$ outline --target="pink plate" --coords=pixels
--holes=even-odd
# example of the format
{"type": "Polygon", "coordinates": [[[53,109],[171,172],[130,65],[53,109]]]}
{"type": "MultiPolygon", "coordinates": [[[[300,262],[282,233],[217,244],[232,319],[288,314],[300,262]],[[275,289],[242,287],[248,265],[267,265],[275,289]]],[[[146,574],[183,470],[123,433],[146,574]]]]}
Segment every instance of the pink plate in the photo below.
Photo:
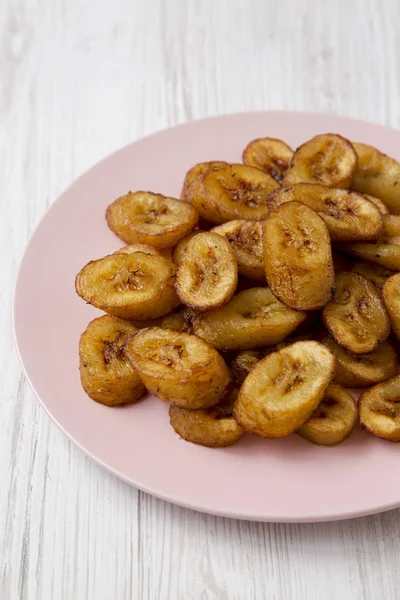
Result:
{"type": "Polygon", "coordinates": [[[293,112],[258,112],[217,117],[190,123],[157,133],[117,151],[79,178],[51,207],[34,233],[21,265],[15,295],[14,318],[16,338],[20,356],[31,385],[46,410],[65,433],[90,456],[119,477],[145,491],[183,506],[219,515],[246,519],[287,522],[332,520],[368,514],[400,506],[400,447],[357,430],[340,446],[332,448],[317,447],[295,435],[283,440],[265,440],[248,434],[235,446],[224,449],[209,449],[181,441],[169,425],[167,405],[153,397],[133,406],[111,409],[91,401],[80,388],[78,365],[78,338],[90,320],[101,314],[77,297],[74,287],[75,275],[89,260],[103,256],[123,245],[107,228],[104,215],[107,204],[129,190],[151,190],[178,197],[185,173],[195,163],[207,160],[240,161],[242,151],[250,139],[266,135],[283,139],[294,147],[320,132],[337,132],[351,139],[370,143],[400,159],[400,132],[381,126],[341,117],[293,112]]]}

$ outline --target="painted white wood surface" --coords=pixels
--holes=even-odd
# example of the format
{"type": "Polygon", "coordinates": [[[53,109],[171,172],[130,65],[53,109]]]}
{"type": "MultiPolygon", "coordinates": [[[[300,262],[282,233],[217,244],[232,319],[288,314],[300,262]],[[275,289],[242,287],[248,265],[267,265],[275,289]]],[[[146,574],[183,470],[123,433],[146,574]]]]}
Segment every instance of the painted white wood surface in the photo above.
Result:
{"type": "Polygon", "coordinates": [[[68,442],[39,405],[23,377],[12,341],[10,314],[12,291],[18,264],[30,234],[47,207],[74,178],[112,150],[157,129],[202,116],[252,109],[302,109],[335,112],[400,127],[400,3],[396,0],[334,0],[328,3],[308,0],[37,0],[0,0],[0,205],[1,209],[0,334],[0,600],[271,600],[279,599],[368,600],[400,598],[400,511],[340,523],[298,525],[256,524],[217,518],[178,508],[141,493],[109,475],[68,442]]]}

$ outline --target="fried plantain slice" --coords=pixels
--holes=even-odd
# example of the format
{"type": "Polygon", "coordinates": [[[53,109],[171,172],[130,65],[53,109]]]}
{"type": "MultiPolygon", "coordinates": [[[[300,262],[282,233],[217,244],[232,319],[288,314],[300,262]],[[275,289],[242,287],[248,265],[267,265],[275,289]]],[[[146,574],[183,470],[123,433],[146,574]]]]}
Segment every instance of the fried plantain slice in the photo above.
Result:
{"type": "Polygon", "coordinates": [[[381,295],[374,284],[360,275],[348,272],[341,272],[336,276],[334,298],[323,308],[323,320],[328,330],[338,343],[354,354],[366,354],[373,351],[377,346],[387,338],[390,332],[389,318],[381,295]]]}
{"type": "Polygon", "coordinates": [[[400,339],[400,273],[391,276],[385,283],[383,287],[383,296],[385,304],[389,314],[392,327],[398,339],[400,339]]]}
{"type": "Polygon", "coordinates": [[[193,237],[187,245],[186,252],[182,258],[179,265],[176,278],[176,288],[178,296],[185,305],[200,310],[208,310],[219,307],[228,302],[232,296],[236,288],[238,280],[238,266],[236,256],[229,242],[224,238],[212,232],[204,232],[193,237]]]}
{"type": "Polygon", "coordinates": [[[262,237],[263,227],[261,222],[250,220],[234,220],[211,229],[213,232],[226,238],[231,245],[235,253],[238,263],[238,269],[240,274],[252,280],[261,281],[265,281],[265,273],[263,253],[263,244],[262,237]]]}
{"type": "Polygon", "coordinates": [[[160,327],[186,333],[193,333],[194,324],[196,317],[197,319],[198,312],[188,307],[185,307],[177,312],[175,312],[170,314],[163,318],[160,327]]]}
{"type": "Polygon", "coordinates": [[[344,388],[337,384],[330,384],[327,389],[322,400],[309,419],[297,432],[300,436],[317,445],[330,446],[336,445],[340,443],[349,436],[355,425],[357,418],[357,405],[352,395],[344,388]]]}
{"type": "Polygon", "coordinates": [[[109,315],[105,315],[91,321],[86,329],[81,335],[79,344],[80,372],[81,383],[84,390],[93,400],[109,406],[116,406],[134,402],[141,398],[145,392],[145,388],[138,375],[124,354],[124,346],[128,338],[136,334],[138,330],[129,322],[109,315]]]}
{"type": "Polygon", "coordinates": [[[314,183],[336,188],[350,188],[357,165],[357,155],[350,141],[337,134],[327,133],[318,135],[301,145],[295,152],[284,180],[284,185],[288,186],[300,183],[314,183]]]}
{"type": "Polygon", "coordinates": [[[358,165],[353,178],[352,189],[359,192],[371,195],[384,201],[390,212],[394,214],[400,214],[400,163],[371,146],[366,144],[352,142],[358,157],[358,165]]]}
{"type": "Polygon", "coordinates": [[[313,310],[322,307],[330,300],[334,281],[334,272],[329,234],[325,222],[311,209],[300,202],[288,202],[278,207],[265,222],[263,238],[264,244],[264,259],[266,278],[274,294],[284,303],[293,309],[302,310],[313,310]]]}
{"type": "Polygon", "coordinates": [[[310,417],[319,404],[334,373],[335,360],[331,352],[323,345],[314,341],[300,341],[271,354],[259,362],[244,381],[234,405],[234,417],[245,429],[264,437],[273,438],[285,437],[302,426],[310,417]]]}
{"type": "Polygon", "coordinates": [[[393,273],[393,272],[378,265],[368,262],[358,261],[360,262],[355,263],[351,270],[353,272],[358,274],[371,281],[375,284],[378,289],[382,289],[386,281],[393,273]]]}
{"type": "Polygon", "coordinates": [[[383,216],[378,207],[361,194],[341,189],[333,189],[322,185],[306,183],[300,183],[291,187],[282,188],[271,193],[269,199],[271,210],[287,202],[298,201],[312,208],[325,222],[332,240],[341,242],[376,240],[384,231],[383,216]]]}
{"type": "Polygon", "coordinates": [[[177,406],[170,406],[169,412],[170,424],[178,435],[185,440],[197,444],[209,447],[224,447],[229,446],[235,443],[242,437],[245,432],[244,428],[238,424],[232,415],[233,402],[237,395],[237,390],[234,390],[226,399],[209,409],[191,410],[181,408],[177,406]]]}
{"type": "Polygon", "coordinates": [[[285,175],[289,167],[293,155],[293,151],[284,141],[274,138],[265,137],[252,140],[243,151],[242,159],[244,164],[250,166],[258,168],[271,176],[281,185],[285,175]]]}
{"type": "Polygon", "coordinates": [[[142,330],[127,343],[125,352],[149,392],[161,399],[174,405],[190,409],[208,408],[218,403],[222,397],[231,381],[229,370],[220,354],[197,336],[157,327],[153,327],[148,329],[142,330]]]}
{"type": "Polygon", "coordinates": [[[297,328],[306,318],[306,313],[301,311],[295,311],[282,303],[274,296],[269,288],[262,287],[245,290],[234,296],[230,302],[220,309],[199,315],[194,324],[194,333],[216,348],[222,350],[242,350],[253,349],[273,345],[281,341],[297,328]]]}
{"type": "Polygon", "coordinates": [[[269,193],[280,186],[271,176],[253,167],[237,164],[227,164],[219,167],[212,167],[190,185],[185,196],[185,200],[193,204],[199,212],[200,216],[215,224],[221,224],[227,221],[238,219],[252,220],[263,220],[269,214],[268,197],[269,193]]]}
{"type": "Polygon", "coordinates": [[[336,358],[336,368],[334,380],[338,383],[347,387],[358,388],[369,386],[378,383],[396,375],[398,367],[396,353],[392,345],[387,340],[379,345],[375,350],[368,354],[362,355],[355,355],[350,352],[337,343],[329,334],[325,333],[321,338],[320,341],[329,348],[336,358]]]}
{"type": "Polygon", "coordinates": [[[137,252],[141,252],[145,254],[148,254],[156,256],[161,256],[160,252],[152,246],[145,244],[139,243],[127,245],[114,252],[114,254],[133,254],[137,252]]]}
{"type": "Polygon", "coordinates": [[[381,266],[392,271],[400,271],[400,245],[393,243],[382,243],[378,241],[377,243],[363,243],[343,244],[340,249],[344,252],[350,255],[381,266]]]}
{"type": "Polygon", "coordinates": [[[179,304],[179,300],[176,294],[174,286],[175,282],[176,266],[161,256],[154,256],[139,252],[132,254],[114,254],[88,263],[78,274],[76,278],[76,290],[78,295],[88,303],[110,314],[121,318],[137,320],[143,320],[155,318],[166,314],[179,304]]]}
{"type": "Polygon", "coordinates": [[[198,213],[194,207],[183,201],[148,192],[139,191],[120,197],[107,207],[106,217],[108,225],[112,231],[128,244],[142,243],[151,245],[159,249],[172,247],[196,227],[198,220],[198,213]]]}
{"type": "Polygon", "coordinates": [[[178,242],[178,243],[173,250],[172,259],[175,264],[179,265],[183,257],[186,253],[189,242],[194,236],[205,231],[196,229],[178,242]]]}
{"type": "Polygon", "coordinates": [[[213,167],[219,167],[228,164],[224,161],[207,161],[195,164],[186,174],[181,193],[181,199],[185,200],[186,193],[191,184],[207,171],[209,169],[213,167]]]}
{"type": "Polygon", "coordinates": [[[361,425],[371,433],[376,436],[395,442],[400,442],[400,375],[378,384],[362,394],[359,400],[359,415],[361,425]]]}

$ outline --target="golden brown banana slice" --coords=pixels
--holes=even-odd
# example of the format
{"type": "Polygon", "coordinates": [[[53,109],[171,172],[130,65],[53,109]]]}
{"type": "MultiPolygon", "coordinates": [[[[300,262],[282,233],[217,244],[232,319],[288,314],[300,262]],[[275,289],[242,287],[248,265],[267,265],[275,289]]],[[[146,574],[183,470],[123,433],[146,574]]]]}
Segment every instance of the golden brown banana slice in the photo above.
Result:
{"type": "Polygon", "coordinates": [[[384,216],[384,235],[387,237],[396,237],[400,235],[400,215],[388,215],[390,214],[384,216]]]}
{"type": "Polygon", "coordinates": [[[238,269],[240,274],[250,279],[258,281],[265,281],[265,275],[262,234],[263,230],[261,222],[245,220],[233,220],[212,229],[213,232],[226,238],[231,245],[235,253],[238,263],[238,269]]]}
{"type": "Polygon", "coordinates": [[[393,243],[382,243],[378,241],[377,243],[364,243],[344,244],[341,248],[342,251],[350,255],[381,266],[392,271],[400,271],[400,245],[393,243]]]}
{"type": "Polygon", "coordinates": [[[219,307],[228,302],[236,289],[238,278],[238,268],[236,256],[229,242],[224,238],[212,232],[204,232],[193,237],[187,245],[186,252],[182,258],[179,265],[176,278],[176,288],[178,296],[185,305],[200,310],[208,310],[219,307]]]}
{"type": "Polygon", "coordinates": [[[366,144],[358,143],[352,143],[358,156],[358,165],[353,178],[352,189],[359,192],[371,195],[384,201],[390,212],[394,214],[400,214],[400,163],[392,158],[384,154],[375,148],[366,144]]]}
{"type": "Polygon", "coordinates": [[[186,333],[193,333],[193,329],[195,320],[198,314],[195,310],[188,307],[184,307],[184,308],[175,313],[170,314],[163,318],[160,327],[186,333]]]}
{"type": "Polygon", "coordinates": [[[359,403],[359,415],[361,425],[371,433],[376,436],[395,442],[400,442],[400,375],[388,380],[373,387],[360,396],[359,403]]]}
{"type": "Polygon", "coordinates": [[[278,207],[264,223],[264,259],[266,278],[274,294],[284,303],[293,309],[302,310],[310,310],[321,308],[330,300],[334,281],[334,273],[329,233],[323,220],[310,207],[298,202],[289,202],[278,207]]]}
{"type": "Polygon", "coordinates": [[[187,191],[191,184],[207,171],[209,169],[213,167],[219,167],[228,164],[224,161],[208,161],[195,164],[186,174],[184,182],[181,193],[181,199],[185,200],[187,191]]]}
{"type": "Polygon", "coordinates": [[[151,245],[157,248],[168,248],[175,245],[178,241],[189,233],[196,227],[198,220],[198,214],[194,207],[183,201],[148,192],[130,192],[114,201],[107,209],[106,216],[109,228],[128,244],[141,243],[151,245]]]}
{"type": "Polygon", "coordinates": [[[196,229],[196,230],[192,232],[184,238],[180,240],[173,250],[172,261],[177,265],[179,265],[183,257],[186,253],[189,242],[194,236],[204,231],[196,229]]]}
{"type": "Polygon", "coordinates": [[[336,358],[336,368],[334,380],[338,383],[347,387],[358,388],[373,385],[394,376],[397,372],[398,367],[396,354],[391,344],[387,340],[379,345],[373,352],[363,355],[354,355],[340,345],[329,335],[325,333],[320,341],[329,348],[336,358]]]}
{"type": "Polygon", "coordinates": [[[142,330],[127,343],[125,351],[148,391],[161,399],[174,405],[190,409],[208,408],[218,403],[231,381],[229,370],[222,357],[218,352],[196,336],[157,327],[142,330]]]}
{"type": "Polygon", "coordinates": [[[306,312],[295,311],[282,303],[274,296],[268,287],[245,290],[234,296],[230,302],[220,309],[199,315],[194,324],[194,333],[216,348],[222,350],[242,350],[253,349],[273,345],[281,341],[297,328],[300,323],[306,319],[306,312]]]}
{"type": "Polygon", "coordinates": [[[256,168],[238,164],[227,164],[222,166],[209,169],[199,178],[194,181],[185,194],[185,200],[193,204],[202,217],[215,224],[221,224],[227,221],[238,219],[252,220],[263,220],[269,213],[268,194],[280,185],[269,175],[256,168]]]}
{"type": "Polygon", "coordinates": [[[383,287],[383,296],[385,304],[389,314],[392,327],[398,339],[400,339],[400,273],[391,276],[385,283],[383,287]]]}
{"type": "Polygon", "coordinates": [[[328,133],[316,136],[299,147],[295,152],[284,180],[285,187],[299,183],[314,183],[336,188],[350,188],[357,165],[357,155],[352,145],[348,140],[337,134],[328,133]]]}
{"type": "Polygon", "coordinates": [[[358,274],[342,272],[336,276],[334,298],[323,308],[323,319],[326,327],[338,343],[354,354],[366,354],[373,351],[377,346],[387,338],[390,332],[389,318],[381,295],[374,284],[358,274]]]}
{"type": "Polygon", "coordinates": [[[393,273],[393,272],[378,265],[368,262],[361,261],[356,263],[355,263],[351,270],[353,272],[358,274],[371,281],[375,284],[378,289],[382,289],[386,281],[393,273]]]}
{"type": "Polygon", "coordinates": [[[145,320],[162,316],[170,312],[179,302],[174,286],[175,282],[176,266],[161,256],[153,256],[139,252],[132,254],[114,254],[88,263],[79,273],[76,278],[76,290],[79,296],[88,303],[112,315],[122,318],[136,320],[145,320]]]}
{"type": "Polygon", "coordinates": [[[242,385],[234,406],[234,417],[245,429],[264,437],[273,438],[285,437],[302,426],[310,417],[319,404],[334,373],[335,360],[331,352],[323,345],[314,341],[302,341],[291,345],[271,354],[259,362],[250,373],[242,385]]]}
{"type": "Polygon", "coordinates": [[[271,193],[269,199],[272,210],[284,203],[295,201],[301,202],[315,211],[325,222],[332,240],[340,242],[346,242],[368,240],[376,240],[383,232],[383,215],[378,207],[361,194],[341,189],[334,189],[321,185],[306,183],[300,183],[288,188],[282,188],[271,193]]]}
{"type": "Polygon", "coordinates": [[[266,137],[253,140],[249,143],[243,152],[242,160],[244,164],[250,166],[258,168],[267,173],[272,177],[281,185],[289,166],[293,155],[293,151],[286,143],[281,140],[273,138],[266,137]]]}
{"type": "MultiPolygon", "coordinates": [[[[242,437],[245,432],[244,428],[238,424],[232,415],[233,402],[224,400],[213,407],[206,409],[194,410],[190,410],[176,406],[170,406],[169,413],[170,421],[171,425],[177,434],[183,439],[190,442],[209,447],[224,447],[229,446],[235,443],[242,437]]],[[[230,396],[236,397],[237,389],[230,396]]]]}
{"type": "Polygon", "coordinates": [[[141,252],[145,254],[148,254],[156,256],[160,256],[160,252],[152,246],[145,244],[137,243],[135,244],[127,245],[114,252],[114,254],[133,254],[137,252],[141,252]]]}
{"type": "Polygon", "coordinates": [[[327,389],[322,400],[310,418],[297,432],[300,436],[317,445],[330,446],[336,445],[340,443],[349,436],[355,425],[357,418],[357,406],[356,402],[350,393],[344,388],[336,384],[330,384],[327,389]]]}
{"type": "Polygon", "coordinates": [[[93,400],[109,406],[116,406],[134,402],[141,398],[145,392],[145,388],[134,368],[124,354],[124,347],[128,338],[136,334],[138,330],[130,322],[108,315],[92,320],[86,330],[82,333],[79,344],[80,370],[81,383],[84,390],[93,400]]]}
{"type": "Polygon", "coordinates": [[[371,202],[376,205],[384,216],[389,214],[389,211],[387,207],[384,202],[380,199],[375,197],[368,194],[363,194],[365,198],[366,198],[371,202]]]}

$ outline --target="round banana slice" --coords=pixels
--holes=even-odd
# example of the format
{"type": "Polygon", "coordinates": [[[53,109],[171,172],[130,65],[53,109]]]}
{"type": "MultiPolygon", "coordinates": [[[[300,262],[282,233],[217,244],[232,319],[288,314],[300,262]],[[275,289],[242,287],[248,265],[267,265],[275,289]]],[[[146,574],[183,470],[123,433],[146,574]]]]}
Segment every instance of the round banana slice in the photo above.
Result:
{"type": "Polygon", "coordinates": [[[207,408],[218,403],[222,397],[231,381],[229,370],[220,354],[196,336],[171,330],[156,327],[142,330],[127,343],[125,350],[126,354],[149,392],[162,400],[181,407],[191,409],[207,408]]]}
{"type": "Polygon", "coordinates": [[[284,142],[278,139],[265,137],[253,140],[249,143],[243,152],[242,160],[244,164],[250,166],[258,168],[267,173],[272,177],[281,185],[289,167],[293,154],[293,150],[284,142]]]}
{"type": "Polygon", "coordinates": [[[264,245],[264,258],[266,278],[274,294],[284,303],[293,309],[304,310],[314,310],[322,307],[330,300],[334,281],[334,273],[329,233],[323,220],[310,207],[298,202],[288,202],[278,207],[265,222],[263,239],[264,245]]]}
{"type": "Polygon", "coordinates": [[[200,216],[215,224],[221,224],[227,221],[238,219],[253,220],[263,220],[269,213],[268,194],[280,185],[269,175],[256,168],[238,164],[227,164],[219,167],[212,167],[190,185],[185,196],[185,200],[193,204],[199,212],[200,216]]]}
{"type": "Polygon", "coordinates": [[[386,341],[379,345],[373,352],[363,355],[355,355],[350,352],[341,346],[328,334],[324,334],[319,341],[329,348],[336,358],[336,368],[334,380],[338,383],[347,387],[356,388],[366,387],[378,383],[396,375],[398,367],[396,354],[391,344],[386,341]]]}
{"type": "Polygon", "coordinates": [[[381,266],[392,271],[400,271],[400,245],[393,243],[364,243],[344,244],[341,248],[342,251],[348,254],[381,266]]]}
{"type": "Polygon", "coordinates": [[[317,445],[330,446],[336,445],[340,443],[349,436],[355,425],[357,418],[357,406],[356,402],[350,393],[344,388],[336,384],[330,384],[327,389],[322,400],[310,418],[297,432],[300,436],[317,445]]]}
{"type": "Polygon", "coordinates": [[[109,315],[105,315],[91,321],[86,330],[82,333],[79,344],[80,370],[81,383],[84,390],[93,400],[109,406],[116,406],[134,402],[141,398],[145,392],[145,388],[134,368],[124,354],[124,347],[128,339],[137,333],[136,327],[128,322],[109,315]]]}
{"type": "Polygon", "coordinates": [[[350,141],[337,134],[326,133],[316,136],[299,147],[295,152],[284,180],[284,186],[293,185],[297,183],[315,183],[335,188],[350,188],[357,165],[357,155],[350,141]]]}
{"type": "Polygon", "coordinates": [[[217,308],[228,302],[232,296],[236,288],[238,280],[238,268],[236,256],[228,241],[215,233],[209,232],[204,232],[193,237],[187,245],[186,252],[182,258],[179,265],[176,278],[176,288],[178,296],[185,305],[202,311],[217,308]]]}
{"type": "Polygon", "coordinates": [[[194,325],[194,333],[216,348],[222,350],[242,350],[253,349],[273,345],[281,341],[297,328],[306,319],[306,313],[293,310],[279,301],[268,287],[262,287],[245,290],[234,296],[230,302],[220,309],[201,314],[196,319],[194,325]]]}
{"type": "Polygon", "coordinates": [[[173,251],[172,259],[175,264],[179,265],[182,259],[186,255],[188,245],[191,239],[198,234],[205,231],[197,229],[192,232],[178,242],[173,251]]]}
{"type": "Polygon", "coordinates": [[[389,314],[392,327],[398,339],[400,339],[400,273],[391,276],[385,283],[383,287],[383,296],[385,304],[389,314]]]}
{"type": "Polygon", "coordinates": [[[198,314],[195,310],[188,307],[184,307],[184,308],[178,311],[168,315],[162,319],[160,327],[186,333],[193,333],[194,323],[196,318],[198,314]]]}
{"type": "Polygon", "coordinates": [[[351,270],[353,272],[358,274],[371,281],[375,284],[378,289],[382,289],[386,281],[394,273],[378,265],[368,262],[358,261],[360,262],[355,263],[351,270]]]}
{"type": "Polygon", "coordinates": [[[360,396],[359,403],[359,415],[361,425],[371,433],[376,436],[395,442],[400,442],[400,375],[388,380],[373,387],[360,396]]]}
{"type": "Polygon", "coordinates": [[[366,354],[373,351],[377,346],[387,338],[390,332],[390,324],[388,315],[381,295],[374,284],[358,274],[345,272],[337,274],[335,282],[335,292],[332,301],[323,308],[323,320],[328,330],[338,343],[354,354],[366,354]]]}
{"type": "Polygon", "coordinates": [[[265,281],[265,275],[262,234],[263,230],[262,223],[257,221],[241,220],[233,220],[212,229],[213,232],[226,238],[231,245],[235,253],[238,263],[238,269],[240,274],[252,280],[261,281],[265,281]]]}
{"type": "Polygon", "coordinates": [[[184,200],[186,199],[186,193],[191,184],[207,171],[209,169],[213,167],[219,167],[228,164],[224,161],[208,161],[195,164],[186,174],[184,182],[181,193],[181,199],[184,200]]]}
{"type": "Polygon", "coordinates": [[[206,409],[194,410],[190,410],[176,406],[170,406],[169,413],[170,421],[171,425],[177,434],[184,440],[197,444],[209,447],[224,447],[229,446],[235,443],[242,437],[245,432],[244,428],[238,424],[232,415],[233,402],[231,398],[235,398],[237,394],[237,389],[229,397],[229,401],[223,401],[213,407],[206,409]]]}
{"type": "Polygon", "coordinates": [[[160,252],[152,246],[145,244],[137,243],[135,244],[127,245],[114,252],[114,254],[133,254],[137,252],[141,252],[145,254],[148,254],[156,256],[161,256],[160,252]]]}
{"type": "Polygon", "coordinates": [[[353,190],[371,195],[384,201],[390,212],[394,214],[400,214],[400,163],[392,158],[384,154],[375,148],[366,144],[352,142],[358,157],[358,165],[353,178],[352,187],[353,190]]]}
{"type": "Polygon", "coordinates": [[[198,214],[194,207],[183,201],[148,192],[139,192],[130,192],[114,201],[108,208],[106,214],[107,223],[112,231],[128,244],[142,243],[151,245],[159,249],[173,246],[196,227],[198,220],[198,214]]]}
{"type": "Polygon", "coordinates": [[[269,197],[271,210],[287,202],[298,201],[310,207],[324,220],[329,232],[332,241],[345,242],[369,240],[376,240],[384,231],[383,215],[378,207],[361,194],[341,189],[332,189],[326,186],[307,183],[300,183],[288,188],[282,188],[271,193],[269,197]]]}
{"type": "Polygon", "coordinates": [[[234,406],[234,417],[245,429],[264,437],[273,438],[284,437],[297,430],[308,420],[321,401],[334,372],[335,362],[333,355],[326,347],[316,341],[302,341],[291,345],[269,355],[256,365],[243,383],[234,406]]]}
{"type": "Polygon", "coordinates": [[[121,318],[137,320],[144,320],[160,317],[170,312],[179,302],[174,286],[175,282],[176,266],[163,257],[149,255],[142,252],[137,252],[133,254],[114,254],[88,263],[79,273],[76,278],[76,290],[79,296],[88,303],[110,314],[121,318]]]}

